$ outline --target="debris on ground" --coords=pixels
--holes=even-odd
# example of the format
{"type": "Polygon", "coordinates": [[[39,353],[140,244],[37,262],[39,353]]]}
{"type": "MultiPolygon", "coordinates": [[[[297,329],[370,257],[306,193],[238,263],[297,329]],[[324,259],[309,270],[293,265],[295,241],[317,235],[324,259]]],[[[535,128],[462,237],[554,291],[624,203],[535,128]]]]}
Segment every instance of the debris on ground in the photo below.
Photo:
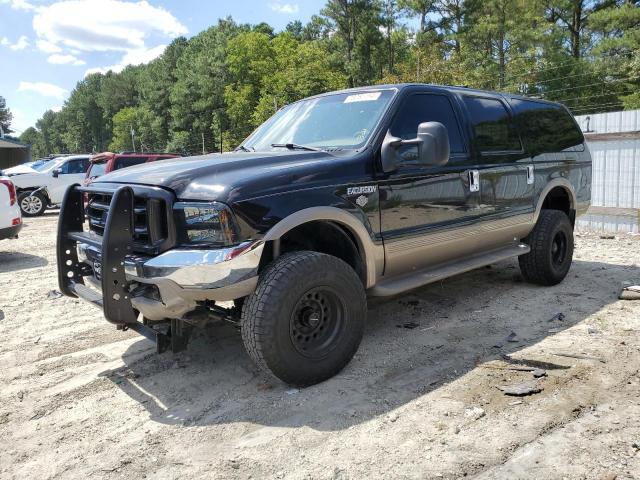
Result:
{"type": "Polygon", "coordinates": [[[598,334],[601,332],[594,327],[588,326],[587,330],[588,334],[598,334]]]}
{"type": "Polygon", "coordinates": [[[293,395],[298,394],[300,390],[296,388],[292,388],[284,392],[288,395],[293,395]]]}
{"type": "Polygon", "coordinates": [[[624,300],[640,300],[640,284],[633,284],[629,282],[624,282],[618,298],[624,300]]]}
{"type": "Polygon", "coordinates": [[[520,384],[500,386],[497,386],[498,389],[502,391],[505,395],[514,396],[525,396],[537,393],[540,393],[543,389],[536,384],[526,383],[520,383],[520,384]]]}
{"type": "Polygon", "coordinates": [[[508,342],[515,343],[519,343],[520,341],[520,339],[518,338],[516,333],[512,331],[505,339],[508,342]]]}
{"type": "Polygon", "coordinates": [[[603,240],[615,240],[616,238],[616,236],[614,235],[600,235],[600,237],[599,238],[603,240]]]}
{"type": "Polygon", "coordinates": [[[561,312],[559,312],[554,315],[548,320],[549,322],[558,321],[562,321],[565,319],[565,315],[561,312]]]}
{"type": "Polygon", "coordinates": [[[479,407],[474,406],[474,407],[469,408],[465,409],[464,416],[468,418],[472,418],[473,420],[477,420],[485,416],[486,414],[485,410],[479,407]]]}
{"type": "Polygon", "coordinates": [[[62,297],[63,296],[62,293],[57,290],[50,290],[47,295],[47,299],[57,299],[62,297]]]}
{"type": "Polygon", "coordinates": [[[399,328],[414,329],[420,326],[418,323],[414,322],[404,322],[406,323],[396,325],[397,328],[399,328]]]}
{"type": "Polygon", "coordinates": [[[539,378],[547,376],[547,372],[543,369],[536,369],[532,371],[532,373],[535,378],[539,378]]]}
{"type": "Polygon", "coordinates": [[[578,359],[591,360],[597,361],[601,363],[605,363],[607,362],[603,359],[599,357],[588,355],[580,354],[576,354],[568,352],[551,352],[552,355],[578,359]]]}

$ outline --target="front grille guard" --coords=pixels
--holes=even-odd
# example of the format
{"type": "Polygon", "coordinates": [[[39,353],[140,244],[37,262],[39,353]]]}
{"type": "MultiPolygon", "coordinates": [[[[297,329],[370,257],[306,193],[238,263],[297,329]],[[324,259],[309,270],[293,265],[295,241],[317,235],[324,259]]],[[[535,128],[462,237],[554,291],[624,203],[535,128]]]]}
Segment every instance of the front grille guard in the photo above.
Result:
{"type": "MultiPolygon", "coordinates": [[[[83,232],[84,216],[84,207],[83,196],[84,192],[100,192],[93,186],[83,187],[77,184],[67,190],[62,204],[59,218],[57,242],[57,261],[59,288],[64,295],[81,298],[102,309],[107,320],[123,330],[132,329],[155,343],[157,352],[161,353],[169,349],[176,353],[186,348],[192,327],[174,319],[170,320],[168,333],[163,333],[148,326],[143,318],[143,323],[138,321],[139,313],[133,308],[128,290],[124,267],[126,256],[134,252],[134,231],[135,197],[141,193],[166,201],[167,211],[171,212],[171,193],[154,188],[139,188],[135,186],[116,186],[108,191],[113,194],[109,207],[103,237],[83,232]],[[102,294],[84,285],[84,276],[93,275],[93,267],[79,261],[77,250],[77,242],[87,243],[101,250],[101,284],[102,294]]],[[[167,219],[168,235],[163,247],[168,248],[175,244],[174,226],[168,214],[167,219]]]]}
{"type": "Polygon", "coordinates": [[[126,255],[133,253],[133,223],[134,193],[132,188],[128,186],[118,187],[113,194],[108,213],[103,237],[83,233],[84,216],[83,193],[90,190],[74,184],[66,193],[61,208],[58,227],[57,252],[58,282],[61,292],[67,296],[80,297],[103,309],[105,318],[112,323],[120,325],[128,325],[137,324],[137,313],[132,306],[125,276],[124,263],[126,255]],[[79,261],[76,247],[79,240],[99,248],[102,253],[101,260],[102,271],[101,280],[102,296],[85,286],[83,277],[92,273],[91,267],[79,261]]]}

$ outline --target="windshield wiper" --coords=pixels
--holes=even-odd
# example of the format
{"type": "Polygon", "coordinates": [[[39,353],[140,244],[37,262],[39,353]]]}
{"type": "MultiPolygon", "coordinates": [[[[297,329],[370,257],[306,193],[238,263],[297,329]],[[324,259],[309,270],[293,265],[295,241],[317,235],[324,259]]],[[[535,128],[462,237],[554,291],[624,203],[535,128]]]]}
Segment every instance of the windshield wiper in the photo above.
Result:
{"type": "Polygon", "coordinates": [[[256,150],[252,147],[247,147],[243,145],[239,145],[238,147],[233,150],[236,151],[240,151],[251,152],[256,150]]]}
{"type": "Polygon", "coordinates": [[[322,151],[322,149],[314,147],[303,145],[292,143],[274,143],[270,145],[272,146],[270,147],[282,148],[286,148],[292,150],[296,150],[317,151],[322,151]]]}

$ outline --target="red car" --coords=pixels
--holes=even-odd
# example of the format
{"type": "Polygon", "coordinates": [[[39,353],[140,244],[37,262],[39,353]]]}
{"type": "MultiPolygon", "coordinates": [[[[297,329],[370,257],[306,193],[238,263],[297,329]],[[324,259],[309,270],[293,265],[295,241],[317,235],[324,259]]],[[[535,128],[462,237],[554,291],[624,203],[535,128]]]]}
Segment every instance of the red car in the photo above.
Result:
{"type": "Polygon", "coordinates": [[[83,184],[87,185],[97,178],[107,173],[120,169],[132,166],[164,159],[177,158],[181,155],[164,153],[141,153],[125,152],[119,153],[105,152],[92,156],[90,159],[91,164],[87,171],[83,184]]]}

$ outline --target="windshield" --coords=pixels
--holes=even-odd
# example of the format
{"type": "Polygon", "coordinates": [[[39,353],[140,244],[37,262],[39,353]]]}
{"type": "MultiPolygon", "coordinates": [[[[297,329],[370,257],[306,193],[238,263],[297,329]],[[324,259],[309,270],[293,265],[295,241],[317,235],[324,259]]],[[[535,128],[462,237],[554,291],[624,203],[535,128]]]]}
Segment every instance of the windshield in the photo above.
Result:
{"type": "Polygon", "coordinates": [[[319,148],[359,148],[365,144],[384,112],[396,90],[366,91],[335,94],[300,101],[284,107],[254,131],[242,145],[246,149],[261,151],[277,149],[273,145],[295,144],[319,148]]]}
{"type": "Polygon", "coordinates": [[[38,171],[42,173],[46,173],[53,170],[55,168],[59,166],[64,160],[64,158],[58,158],[45,162],[44,164],[37,167],[32,167],[37,171],[38,171]]]}
{"type": "Polygon", "coordinates": [[[108,163],[105,162],[101,163],[92,163],[87,174],[88,178],[96,178],[100,176],[104,175],[106,168],[107,164],[108,163]]]}

